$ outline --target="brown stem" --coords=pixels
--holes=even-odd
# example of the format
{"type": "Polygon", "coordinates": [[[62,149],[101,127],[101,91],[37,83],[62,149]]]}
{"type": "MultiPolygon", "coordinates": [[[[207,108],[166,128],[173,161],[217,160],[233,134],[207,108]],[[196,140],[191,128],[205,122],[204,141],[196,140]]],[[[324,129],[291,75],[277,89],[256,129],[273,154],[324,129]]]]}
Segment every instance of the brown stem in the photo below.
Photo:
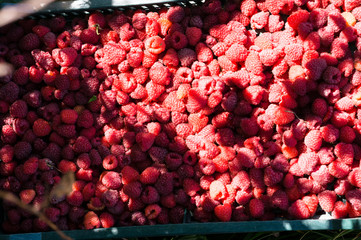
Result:
{"type": "Polygon", "coordinates": [[[13,194],[9,192],[3,191],[0,190],[0,198],[1,198],[16,205],[21,208],[29,212],[38,217],[43,221],[61,237],[62,239],[67,240],[73,240],[63,232],[41,212],[36,209],[32,206],[24,203],[17,197],[13,194]]]}

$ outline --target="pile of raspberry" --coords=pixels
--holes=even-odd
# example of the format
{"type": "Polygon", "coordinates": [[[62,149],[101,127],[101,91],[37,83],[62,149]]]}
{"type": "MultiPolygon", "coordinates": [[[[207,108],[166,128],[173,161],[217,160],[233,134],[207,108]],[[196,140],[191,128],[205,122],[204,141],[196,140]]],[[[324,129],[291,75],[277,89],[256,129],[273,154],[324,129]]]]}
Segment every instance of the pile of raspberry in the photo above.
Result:
{"type": "MultiPolygon", "coordinates": [[[[14,74],[0,77],[0,121],[1,131],[0,154],[0,189],[12,192],[24,202],[40,210],[62,230],[103,228],[134,225],[182,223],[186,212],[199,222],[286,219],[307,219],[326,214],[333,218],[357,217],[361,216],[361,72],[361,0],[262,0],[227,1],[223,6],[219,0],[208,0],[201,6],[189,8],[174,6],[154,12],[140,10],[116,11],[108,15],[97,11],[84,18],[75,18],[68,22],[60,16],[44,20],[22,20],[0,29],[0,62],[13,64],[14,74]],[[54,194],[57,185],[68,171],[74,172],[76,180],[69,195],[54,194]]],[[[11,203],[5,202],[6,218],[1,227],[8,233],[48,231],[49,227],[43,221],[11,203]]]]}

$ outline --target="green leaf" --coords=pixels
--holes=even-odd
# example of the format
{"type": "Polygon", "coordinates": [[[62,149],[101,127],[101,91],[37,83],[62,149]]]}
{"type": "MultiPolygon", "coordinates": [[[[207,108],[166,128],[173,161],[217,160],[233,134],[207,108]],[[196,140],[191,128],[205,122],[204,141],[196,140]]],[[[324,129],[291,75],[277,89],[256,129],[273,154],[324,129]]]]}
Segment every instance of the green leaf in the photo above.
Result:
{"type": "Polygon", "coordinates": [[[97,100],[97,96],[95,95],[93,96],[89,99],[88,103],[90,103],[96,100],[97,100]]]}

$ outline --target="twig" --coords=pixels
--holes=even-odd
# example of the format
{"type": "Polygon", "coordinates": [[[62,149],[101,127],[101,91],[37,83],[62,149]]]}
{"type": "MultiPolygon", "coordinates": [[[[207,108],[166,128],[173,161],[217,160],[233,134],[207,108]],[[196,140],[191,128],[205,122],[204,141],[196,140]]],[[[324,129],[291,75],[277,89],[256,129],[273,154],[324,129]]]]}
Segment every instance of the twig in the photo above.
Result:
{"type": "Polygon", "coordinates": [[[9,192],[3,191],[0,190],[0,198],[1,198],[16,205],[21,208],[33,214],[43,221],[61,237],[62,239],[67,240],[71,240],[73,239],[68,236],[62,231],[52,222],[42,213],[32,206],[24,203],[17,197],[13,194],[9,192]]]}
{"type": "Polygon", "coordinates": [[[12,65],[6,62],[0,62],[0,77],[4,77],[12,75],[12,74],[14,70],[14,69],[12,65]]]}

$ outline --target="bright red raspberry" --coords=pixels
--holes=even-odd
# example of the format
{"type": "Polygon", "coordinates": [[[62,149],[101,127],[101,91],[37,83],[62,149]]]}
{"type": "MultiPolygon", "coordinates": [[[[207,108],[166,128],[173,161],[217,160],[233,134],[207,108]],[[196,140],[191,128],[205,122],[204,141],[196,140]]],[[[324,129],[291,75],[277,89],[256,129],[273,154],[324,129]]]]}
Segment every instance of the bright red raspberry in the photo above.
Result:
{"type": "Polygon", "coordinates": [[[108,188],[113,189],[118,189],[122,186],[121,177],[119,173],[113,171],[109,171],[104,174],[101,179],[101,183],[108,188]]]}
{"type": "Polygon", "coordinates": [[[287,23],[288,21],[289,26],[295,29],[297,29],[298,25],[303,22],[306,22],[308,19],[310,15],[310,13],[306,10],[299,10],[295,12],[293,12],[287,19],[287,23]]]}
{"type": "Polygon", "coordinates": [[[94,211],[88,211],[84,216],[83,224],[84,224],[85,229],[89,229],[88,230],[96,228],[100,228],[101,226],[101,221],[98,216],[94,211]]]}
{"type": "Polygon", "coordinates": [[[145,49],[150,52],[148,53],[155,54],[159,54],[165,50],[166,45],[163,39],[158,36],[152,36],[154,37],[147,38],[145,42],[145,49]]]}
{"type": "Polygon", "coordinates": [[[310,212],[306,204],[301,200],[298,200],[294,202],[288,209],[289,214],[293,217],[297,219],[306,219],[310,217],[310,212]]]}
{"type": "Polygon", "coordinates": [[[336,200],[337,200],[337,196],[335,192],[330,190],[325,190],[317,195],[319,202],[320,205],[322,209],[326,212],[332,212],[334,208],[336,200]]]}
{"type": "Polygon", "coordinates": [[[231,220],[232,214],[232,206],[230,204],[226,203],[222,205],[218,205],[214,208],[214,212],[218,219],[219,219],[223,222],[227,222],[231,220]]]}
{"type": "Polygon", "coordinates": [[[319,163],[319,159],[318,155],[314,152],[306,152],[308,153],[304,153],[300,154],[298,161],[298,166],[299,164],[300,169],[303,173],[308,175],[312,173],[315,169],[318,163],[319,163]]]}

